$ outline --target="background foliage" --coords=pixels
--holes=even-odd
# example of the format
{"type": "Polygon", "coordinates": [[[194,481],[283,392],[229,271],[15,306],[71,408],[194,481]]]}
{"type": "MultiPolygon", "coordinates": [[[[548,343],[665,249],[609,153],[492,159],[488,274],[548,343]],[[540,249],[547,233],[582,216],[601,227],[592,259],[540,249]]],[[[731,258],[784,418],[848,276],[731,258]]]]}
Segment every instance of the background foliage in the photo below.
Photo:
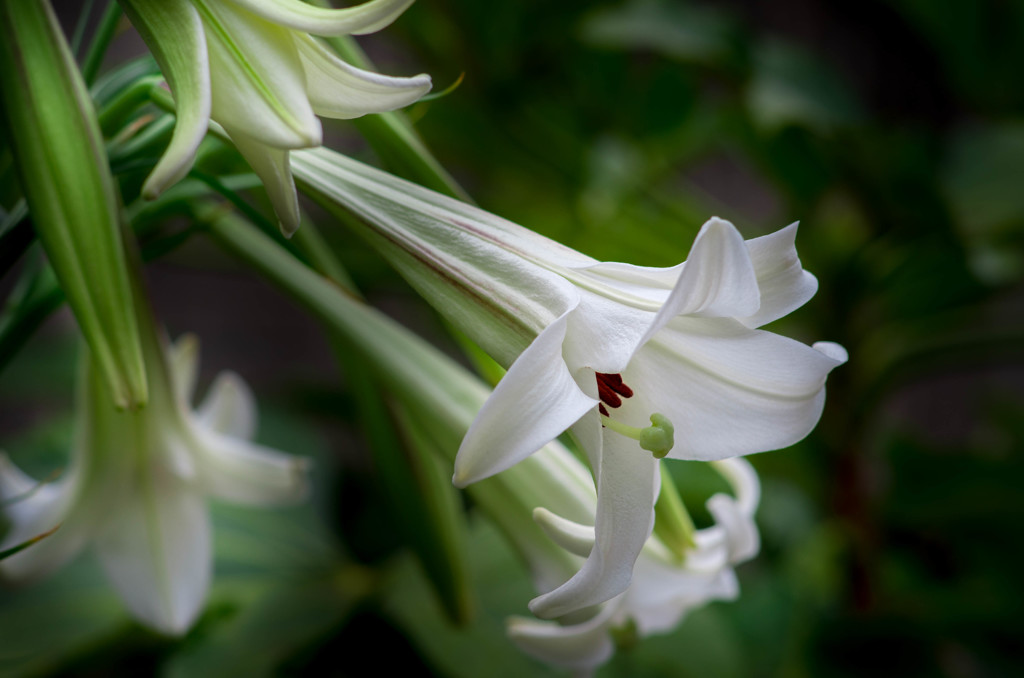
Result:
{"type": "MultiPolygon", "coordinates": [[[[599,258],[666,267],[683,259],[700,225],[713,214],[730,219],[750,238],[800,220],[799,252],[821,286],[809,305],[776,324],[780,332],[807,341],[830,339],[849,348],[851,362],[831,375],[826,413],[814,434],[791,449],[752,458],[764,481],[762,555],[739,569],[742,598],[694,612],[675,633],[620,651],[601,676],[1000,676],[1020,672],[1020,527],[1024,514],[1024,205],[1024,3],[987,0],[740,1],[523,2],[519,0],[419,0],[393,28],[362,42],[383,73],[431,72],[437,90],[466,73],[455,93],[409,110],[428,146],[481,206],[599,258]]],[[[0,672],[15,675],[103,675],[134,670],[179,675],[362,675],[365,667],[444,676],[547,675],[551,672],[512,649],[503,636],[503,617],[524,612],[532,592],[520,565],[488,523],[472,514],[471,564],[478,597],[473,623],[458,630],[447,619],[381,494],[361,432],[365,414],[316,325],[198,236],[177,238],[148,270],[155,306],[173,334],[195,330],[204,341],[204,383],[223,367],[241,372],[261,399],[261,442],[318,459],[313,506],[278,512],[215,506],[217,579],[205,616],[183,640],[160,638],[130,622],[88,556],[37,587],[0,592],[0,672]]],[[[0,375],[0,441],[19,464],[43,477],[66,462],[75,350],[70,318],[58,313],[0,375]]],[[[364,246],[314,208],[313,216],[370,300],[453,351],[437,318],[364,246]]],[[[670,466],[699,523],[715,479],[697,463],[670,466]]],[[[350,125],[331,122],[329,145],[367,160],[375,158],[350,125]]],[[[119,166],[112,157],[127,202],[134,200],[147,167],[119,166]]],[[[118,37],[105,72],[139,51],[131,33],[118,37]]],[[[207,157],[203,172],[238,167],[238,157],[218,147],[207,157]]],[[[70,34],[81,3],[62,6],[70,34]]],[[[159,233],[191,233],[173,222],[159,233]]]]}

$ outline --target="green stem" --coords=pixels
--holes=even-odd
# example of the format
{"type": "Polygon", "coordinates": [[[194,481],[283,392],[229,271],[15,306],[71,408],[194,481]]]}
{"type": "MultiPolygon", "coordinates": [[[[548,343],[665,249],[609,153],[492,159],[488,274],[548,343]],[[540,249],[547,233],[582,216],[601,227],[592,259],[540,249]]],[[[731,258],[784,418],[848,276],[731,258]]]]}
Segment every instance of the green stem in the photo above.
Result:
{"type": "Polygon", "coordinates": [[[664,464],[659,464],[661,479],[661,487],[655,507],[655,519],[654,535],[659,538],[680,561],[684,559],[687,551],[695,547],[693,538],[696,528],[688,512],[671,475],[664,464]]]}

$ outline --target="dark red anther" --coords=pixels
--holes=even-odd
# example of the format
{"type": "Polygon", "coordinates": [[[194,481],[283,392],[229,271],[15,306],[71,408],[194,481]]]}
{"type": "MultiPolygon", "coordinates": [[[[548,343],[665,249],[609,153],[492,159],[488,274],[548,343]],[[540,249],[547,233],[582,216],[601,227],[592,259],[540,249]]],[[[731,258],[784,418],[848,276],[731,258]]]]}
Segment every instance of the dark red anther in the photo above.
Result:
{"type": "Polygon", "coordinates": [[[596,377],[600,400],[605,404],[612,408],[617,408],[621,406],[622,402],[621,398],[629,398],[633,396],[633,390],[623,383],[622,378],[620,374],[596,373],[596,377]]]}
{"type": "Polygon", "coordinates": [[[624,384],[621,374],[617,373],[596,373],[599,382],[603,382],[612,390],[619,395],[625,398],[629,398],[633,396],[633,392],[631,388],[624,384]]]}
{"type": "Polygon", "coordinates": [[[599,413],[607,417],[610,416],[608,411],[603,403],[599,403],[599,413]]]}
{"type": "Polygon", "coordinates": [[[618,395],[616,395],[609,386],[599,379],[598,380],[598,385],[599,397],[602,402],[613,408],[617,408],[621,406],[622,402],[618,395]]]}

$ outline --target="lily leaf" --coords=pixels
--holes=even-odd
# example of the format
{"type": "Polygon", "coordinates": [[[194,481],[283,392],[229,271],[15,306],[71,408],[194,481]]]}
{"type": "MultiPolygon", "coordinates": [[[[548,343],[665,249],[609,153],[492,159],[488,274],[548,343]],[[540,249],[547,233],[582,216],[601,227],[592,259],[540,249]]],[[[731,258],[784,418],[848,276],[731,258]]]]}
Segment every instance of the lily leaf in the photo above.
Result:
{"type": "Polygon", "coordinates": [[[143,406],[148,394],[123,242],[119,198],[110,171],[95,110],[49,3],[6,0],[0,4],[0,88],[4,116],[21,181],[36,230],[118,407],[143,406]]]}

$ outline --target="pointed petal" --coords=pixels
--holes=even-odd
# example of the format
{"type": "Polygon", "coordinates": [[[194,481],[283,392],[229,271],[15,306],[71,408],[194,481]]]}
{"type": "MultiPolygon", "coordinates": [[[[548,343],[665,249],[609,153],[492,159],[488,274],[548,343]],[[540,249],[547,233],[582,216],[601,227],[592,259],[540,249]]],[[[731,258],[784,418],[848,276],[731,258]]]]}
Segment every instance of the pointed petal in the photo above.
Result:
{"type": "Polygon", "coordinates": [[[839,364],[843,364],[848,361],[848,353],[845,348],[838,344],[833,342],[823,341],[813,343],[812,348],[818,351],[839,364]]]}
{"type": "Polygon", "coordinates": [[[706,506],[718,525],[724,529],[726,536],[726,541],[730,562],[735,563],[743,562],[752,558],[758,553],[760,545],[759,533],[751,515],[745,514],[733,498],[723,494],[717,494],[708,499],[706,506]]]}
{"type": "Polygon", "coordinates": [[[720,571],[730,565],[726,531],[720,525],[716,524],[710,527],[698,530],[694,535],[695,548],[687,553],[684,565],[687,571],[703,574],[712,574],[720,571]]]}
{"type": "Polygon", "coordinates": [[[291,32],[228,3],[193,0],[203,18],[209,52],[212,99],[211,116],[234,136],[236,132],[278,149],[289,149],[316,146],[321,143],[322,130],[308,99],[303,67],[291,32]]]}
{"type": "Polygon", "coordinates": [[[256,139],[247,136],[231,127],[225,126],[235,146],[252,168],[263,184],[279,221],[280,228],[285,237],[289,237],[298,229],[301,219],[296,189],[290,168],[289,151],[269,146],[256,139]]]}
{"type": "Polygon", "coordinates": [[[595,527],[580,524],[561,517],[542,507],[536,507],[533,513],[534,520],[554,542],[571,553],[585,558],[589,555],[595,542],[595,527]]]}
{"type": "Polygon", "coordinates": [[[541,618],[555,618],[606,601],[626,590],[632,580],[633,566],[653,527],[656,480],[660,480],[657,462],[649,453],[640,449],[636,442],[613,433],[606,433],[601,458],[601,469],[599,474],[595,545],[581,570],[562,586],[530,601],[530,610],[541,618]]]}
{"type": "Polygon", "coordinates": [[[171,141],[143,186],[143,196],[153,200],[168,187],[180,180],[191,168],[197,148],[206,134],[211,108],[211,95],[207,45],[200,17],[189,0],[126,0],[120,4],[153,53],[167,81],[175,100],[176,123],[171,141]]]}
{"type": "Polygon", "coordinates": [[[176,396],[183,407],[189,408],[194,392],[198,374],[199,341],[197,335],[188,333],[178,338],[169,351],[168,360],[171,376],[171,380],[176,396]]]}
{"type": "Polygon", "coordinates": [[[470,427],[457,453],[453,482],[458,487],[463,487],[513,466],[559,435],[596,406],[597,402],[583,393],[573,379],[561,356],[570,310],[548,326],[511,366],[470,427]]]}
{"type": "Polygon", "coordinates": [[[307,458],[290,455],[259,445],[220,434],[196,424],[192,429],[193,441],[192,449],[197,457],[198,479],[207,494],[225,500],[241,504],[274,506],[291,504],[303,500],[308,494],[308,471],[312,462],[307,458]]]}
{"type": "Polygon", "coordinates": [[[520,617],[511,617],[506,625],[509,638],[524,652],[542,661],[556,666],[588,672],[607,662],[615,651],[609,632],[610,622],[619,606],[611,602],[598,615],[583,623],[565,626],[555,623],[520,617]]]}
{"type": "Polygon", "coordinates": [[[367,114],[389,111],[409,105],[427,93],[431,87],[431,78],[425,74],[407,78],[386,76],[357,68],[340,59],[311,36],[303,34],[294,36],[306,77],[308,98],[316,113],[329,118],[344,119],[356,118],[367,114]]]}
{"type": "Polygon", "coordinates": [[[236,4],[271,21],[293,29],[318,35],[329,36],[353,34],[360,35],[371,33],[381,29],[390,24],[412,4],[413,0],[375,0],[350,8],[338,9],[320,8],[299,0],[230,0],[236,4]]]}
{"type": "Polygon", "coordinates": [[[61,525],[55,533],[0,562],[0,575],[14,581],[25,581],[40,578],[56,570],[74,557],[84,545],[87,537],[85,526],[86,516],[81,510],[73,511],[78,479],[65,477],[54,483],[41,484],[23,473],[4,453],[0,453],[0,510],[10,525],[0,544],[0,550],[11,548],[61,525]]]}
{"type": "Polygon", "coordinates": [[[256,401],[247,384],[234,372],[222,372],[216,378],[202,404],[194,415],[202,426],[223,435],[250,441],[256,433],[256,401]]]}
{"type": "Polygon", "coordinates": [[[733,570],[727,567],[713,572],[692,572],[686,567],[681,568],[642,558],[636,564],[636,584],[630,588],[626,596],[625,604],[641,635],[670,631],[675,628],[687,613],[714,600],[730,600],[736,598],[740,590],[733,570]]]}
{"type": "Polygon", "coordinates": [[[748,516],[753,516],[759,503],[761,491],[759,478],[754,468],[747,459],[740,457],[735,457],[712,462],[712,466],[728,481],[731,486],[740,510],[748,516]]]}
{"type": "Polygon", "coordinates": [[[623,374],[628,384],[643,384],[629,404],[641,412],[663,412],[676,427],[676,446],[669,454],[670,458],[712,460],[782,448],[801,440],[817,424],[824,402],[826,374],[842,362],[799,342],[765,331],[751,330],[730,319],[677,318],[677,319],[641,349],[623,374]]]}
{"type": "Polygon", "coordinates": [[[132,614],[141,622],[163,633],[176,635],[184,633],[195,620],[203,606],[211,578],[212,564],[210,525],[205,503],[199,494],[166,471],[156,470],[135,487],[124,486],[120,510],[112,511],[105,517],[95,543],[97,556],[110,582],[132,614]]]}
{"type": "MultiPolygon", "coordinates": [[[[594,372],[619,373],[625,368],[655,316],[653,312],[641,310],[613,299],[585,290],[579,290],[580,303],[578,311],[570,318],[564,350],[566,363],[574,370],[589,368],[594,372]]],[[[587,378],[592,381],[596,378],[592,374],[587,378]]]]}
{"type": "Polygon", "coordinates": [[[747,317],[757,312],[760,304],[760,293],[755,272],[746,245],[732,223],[713,217],[702,228],[695,240],[675,287],[651,324],[639,345],[648,340],[676,316],[685,315],[704,317],[747,317]]]}
{"type": "Polygon", "coordinates": [[[760,309],[753,315],[737,318],[748,327],[758,327],[784,316],[806,303],[817,291],[818,283],[813,275],[803,269],[795,247],[797,224],[795,223],[772,234],[746,241],[746,245],[755,271],[761,296],[760,309]]]}

